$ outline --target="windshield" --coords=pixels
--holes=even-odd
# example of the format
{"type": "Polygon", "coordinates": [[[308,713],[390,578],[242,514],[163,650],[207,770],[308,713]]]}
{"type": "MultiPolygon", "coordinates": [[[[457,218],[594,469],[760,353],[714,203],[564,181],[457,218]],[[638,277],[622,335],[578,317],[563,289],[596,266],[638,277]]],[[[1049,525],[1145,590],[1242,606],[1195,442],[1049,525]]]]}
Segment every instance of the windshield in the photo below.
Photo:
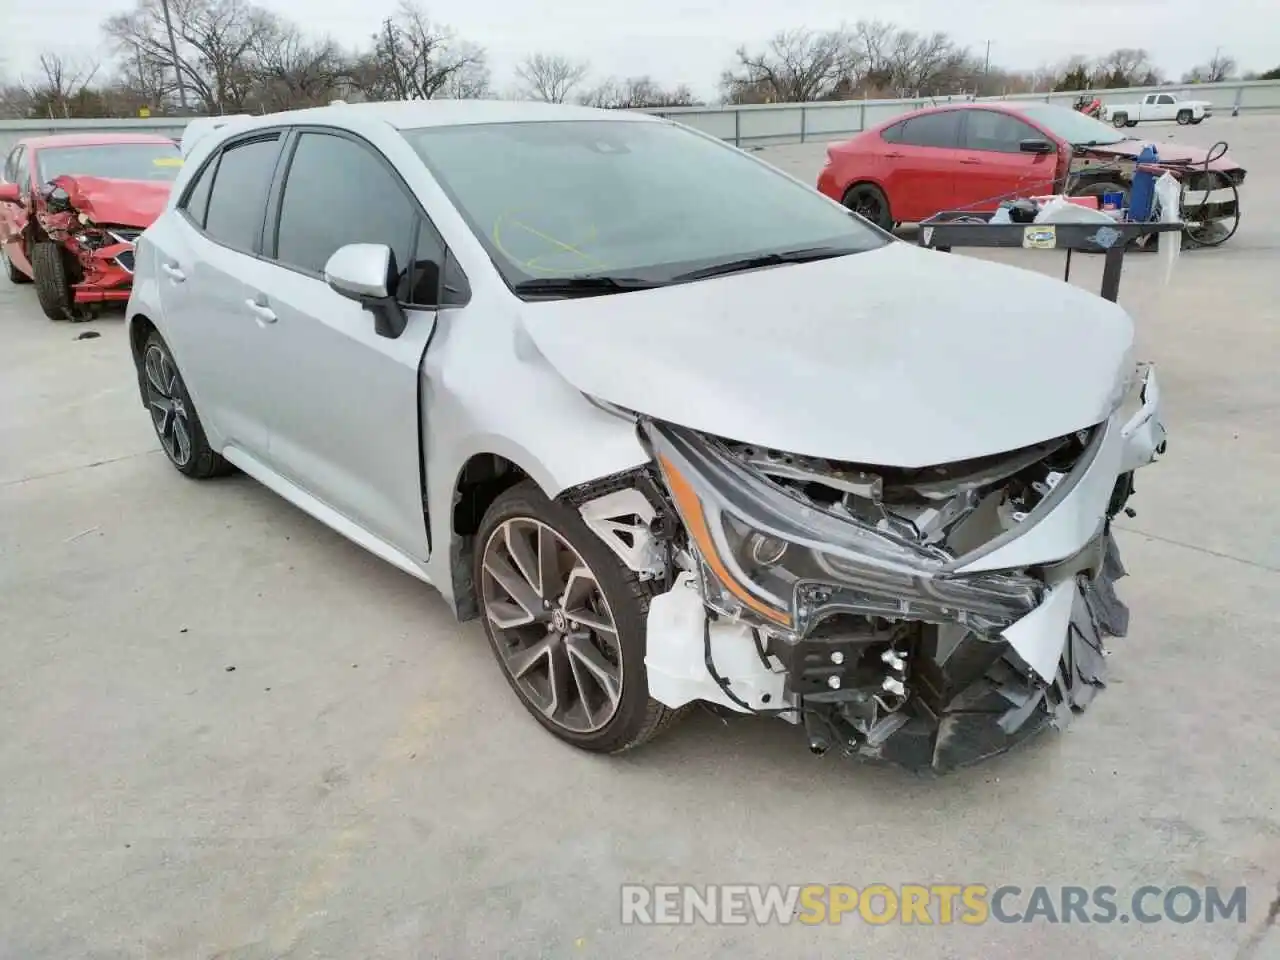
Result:
{"type": "Polygon", "coordinates": [[[782,175],[733,148],[668,123],[603,120],[466,125],[403,131],[479,238],[509,285],[545,286],[556,278],[626,278],[650,285],[696,279],[692,274],[721,264],[726,272],[771,264],[739,261],[803,251],[796,259],[857,253],[884,245],[889,238],[809,188],[782,175]]]}
{"type": "Polygon", "coordinates": [[[1130,138],[1102,122],[1087,116],[1080,112],[1063,106],[1048,104],[1019,105],[1019,111],[1031,120],[1046,129],[1057,137],[1072,144],[1087,144],[1102,145],[1120,142],[1130,138]]]}
{"type": "Polygon", "coordinates": [[[40,148],[36,155],[40,182],[47,182],[63,175],[91,176],[112,179],[151,181],[173,181],[181,169],[182,159],[178,145],[171,143],[125,143],[67,147],[40,148]]]}

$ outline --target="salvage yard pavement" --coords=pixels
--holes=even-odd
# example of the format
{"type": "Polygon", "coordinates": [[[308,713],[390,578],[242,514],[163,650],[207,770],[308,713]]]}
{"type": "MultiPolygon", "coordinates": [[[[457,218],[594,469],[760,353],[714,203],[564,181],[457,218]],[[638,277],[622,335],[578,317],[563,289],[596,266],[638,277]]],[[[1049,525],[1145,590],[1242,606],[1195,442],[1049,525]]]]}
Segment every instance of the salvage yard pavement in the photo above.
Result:
{"type": "MultiPolygon", "coordinates": [[[[1010,755],[936,781],[808,753],[800,730],[777,720],[722,719],[700,712],[636,754],[612,759],[583,755],[550,738],[515,703],[476,623],[458,625],[432,591],[352,545],[245,477],[193,485],[166,464],[139,402],[119,313],[89,324],[101,338],[77,340],[86,327],[46,322],[29,288],[0,286],[0,890],[0,958],[553,957],[931,957],[1280,958],[1280,931],[1267,927],[1280,876],[1280,527],[1275,480],[1280,458],[1280,117],[1247,116],[1186,128],[1143,126],[1137,135],[1207,144],[1222,138],[1248,170],[1240,233],[1219,250],[1184,250],[1171,285],[1162,287],[1157,257],[1127,258],[1120,300],[1137,318],[1140,357],[1158,363],[1171,442],[1164,462],[1146,471],[1118,537],[1131,575],[1119,585],[1133,612],[1130,637],[1112,642],[1111,687],[1062,735],[1049,735],[1010,755]],[[1249,888],[1242,922],[873,924],[849,915],[842,924],[643,928],[621,924],[623,884],[1014,884],[1020,886],[1249,888]]],[[[760,155],[813,182],[822,144],[764,150],[760,155]]],[[[1060,274],[1061,253],[993,253],[993,257],[1060,274]]],[[[1073,282],[1097,290],[1099,258],[1076,257],[1073,282]]]]}

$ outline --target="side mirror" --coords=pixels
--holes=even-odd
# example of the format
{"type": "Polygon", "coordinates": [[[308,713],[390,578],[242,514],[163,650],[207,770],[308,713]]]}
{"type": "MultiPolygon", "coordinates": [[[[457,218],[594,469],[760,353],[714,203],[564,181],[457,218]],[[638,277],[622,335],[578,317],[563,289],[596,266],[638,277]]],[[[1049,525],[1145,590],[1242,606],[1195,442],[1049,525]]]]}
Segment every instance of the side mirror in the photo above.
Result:
{"type": "Polygon", "coordinates": [[[1050,154],[1058,152],[1056,146],[1052,143],[1043,139],[1025,139],[1020,141],[1020,151],[1025,153],[1038,154],[1050,154]]]}
{"type": "Polygon", "coordinates": [[[0,202],[20,203],[20,194],[18,184],[5,182],[0,184],[0,202]]]}
{"type": "Polygon", "coordinates": [[[332,254],[324,268],[325,282],[337,293],[355,301],[374,314],[376,332],[381,336],[394,339],[402,334],[407,324],[407,317],[396,299],[395,288],[399,276],[394,252],[385,244],[354,243],[342,246],[332,254]]]}
{"type": "Polygon", "coordinates": [[[56,214],[69,212],[72,208],[69,194],[64,188],[51,181],[42,187],[41,194],[45,198],[47,212],[56,214]]]}

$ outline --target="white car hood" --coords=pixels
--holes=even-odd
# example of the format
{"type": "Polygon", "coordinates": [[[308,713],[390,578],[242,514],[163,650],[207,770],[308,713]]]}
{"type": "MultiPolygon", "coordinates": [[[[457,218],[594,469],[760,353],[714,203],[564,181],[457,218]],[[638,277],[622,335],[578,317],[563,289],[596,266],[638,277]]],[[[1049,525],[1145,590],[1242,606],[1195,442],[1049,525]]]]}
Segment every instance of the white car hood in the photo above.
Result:
{"type": "Polygon", "coordinates": [[[628,409],[730,439],[799,454],[881,466],[919,467],[1009,451],[1096,424],[1109,415],[1132,364],[1133,322],[1120,307],[1060,281],[1017,268],[897,242],[870,252],[807,264],[783,266],[646,291],[522,304],[522,319],[537,348],[564,377],[584,393],[628,409]]]}

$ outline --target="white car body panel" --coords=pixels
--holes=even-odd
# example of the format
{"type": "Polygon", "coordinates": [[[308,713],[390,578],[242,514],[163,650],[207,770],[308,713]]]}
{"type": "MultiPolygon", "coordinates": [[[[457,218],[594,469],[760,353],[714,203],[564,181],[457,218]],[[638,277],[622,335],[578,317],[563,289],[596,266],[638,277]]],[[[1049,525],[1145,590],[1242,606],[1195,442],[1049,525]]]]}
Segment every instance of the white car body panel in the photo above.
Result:
{"type": "Polygon", "coordinates": [[[521,317],[544,355],[580,390],[625,408],[751,444],[847,462],[907,467],[924,466],[1007,451],[1094,425],[1109,416],[1119,383],[1132,369],[1133,324],[1123,309],[1054,279],[1004,265],[895,243],[874,251],[808,264],[775,268],[611,298],[606,317],[591,299],[525,305],[521,317]]]}

